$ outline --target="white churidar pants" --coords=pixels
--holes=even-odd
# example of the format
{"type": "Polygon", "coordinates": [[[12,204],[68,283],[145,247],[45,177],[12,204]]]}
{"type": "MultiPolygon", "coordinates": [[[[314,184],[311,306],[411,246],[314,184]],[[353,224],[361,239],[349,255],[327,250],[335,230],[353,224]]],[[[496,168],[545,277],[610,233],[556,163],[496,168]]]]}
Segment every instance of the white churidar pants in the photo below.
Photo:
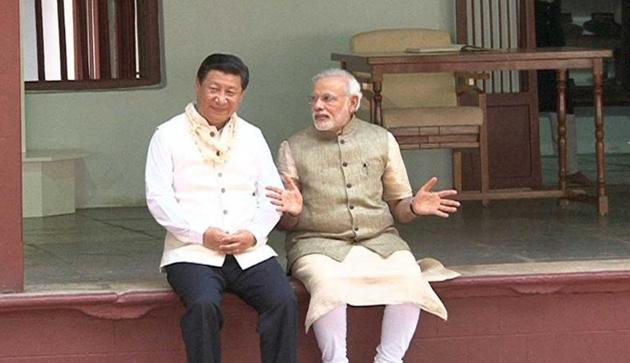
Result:
{"type": "MultiPolygon", "coordinates": [[[[386,305],[383,317],[380,343],[376,350],[377,354],[374,359],[374,363],[401,363],[412,339],[418,323],[421,308],[414,304],[386,305]]],[[[313,323],[313,328],[322,356],[322,363],[348,363],[346,343],[347,327],[347,306],[343,305],[327,313],[313,323]]]]}

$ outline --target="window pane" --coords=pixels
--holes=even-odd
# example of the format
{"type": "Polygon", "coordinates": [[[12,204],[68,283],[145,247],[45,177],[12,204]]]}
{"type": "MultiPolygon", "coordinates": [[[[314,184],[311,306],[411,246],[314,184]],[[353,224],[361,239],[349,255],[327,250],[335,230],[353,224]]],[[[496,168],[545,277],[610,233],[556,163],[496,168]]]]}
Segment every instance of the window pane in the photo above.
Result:
{"type": "Polygon", "coordinates": [[[129,87],[156,84],[160,82],[160,62],[157,0],[24,0],[24,9],[22,13],[25,78],[27,90],[40,89],[84,89],[129,87]]]}

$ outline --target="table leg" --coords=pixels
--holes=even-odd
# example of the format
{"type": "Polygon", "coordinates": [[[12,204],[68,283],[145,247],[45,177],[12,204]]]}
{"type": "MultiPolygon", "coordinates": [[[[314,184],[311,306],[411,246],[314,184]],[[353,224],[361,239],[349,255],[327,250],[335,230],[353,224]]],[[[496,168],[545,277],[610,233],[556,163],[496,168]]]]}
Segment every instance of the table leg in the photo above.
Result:
{"type": "Polygon", "coordinates": [[[559,180],[559,189],[566,195],[567,185],[566,179],[567,171],[567,155],[566,124],[566,101],[567,79],[567,69],[558,69],[557,74],[557,91],[558,96],[557,103],[557,115],[558,119],[557,132],[558,138],[557,142],[558,146],[559,180]]]}
{"type": "Polygon", "coordinates": [[[382,89],[382,82],[378,81],[373,81],[374,101],[374,107],[373,112],[371,116],[372,118],[372,122],[378,125],[383,126],[382,103],[382,97],[381,93],[382,89]]]}
{"type": "Polygon", "coordinates": [[[606,192],[605,163],[604,123],[603,108],[603,59],[595,59],[593,67],[594,99],[595,117],[595,130],[596,148],[597,170],[597,196],[598,210],[600,215],[604,215],[608,214],[608,198],[606,192]]]}

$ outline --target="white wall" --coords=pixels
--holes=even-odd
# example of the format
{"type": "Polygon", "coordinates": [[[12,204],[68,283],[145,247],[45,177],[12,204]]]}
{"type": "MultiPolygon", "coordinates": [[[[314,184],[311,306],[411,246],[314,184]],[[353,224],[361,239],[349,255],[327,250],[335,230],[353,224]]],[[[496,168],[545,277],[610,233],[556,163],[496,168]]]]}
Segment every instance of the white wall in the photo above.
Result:
{"type": "MultiPolygon", "coordinates": [[[[183,110],[184,105],[193,99],[194,79],[197,68],[203,58],[212,52],[232,52],[242,57],[252,70],[252,81],[240,114],[261,127],[274,153],[280,141],[310,122],[307,99],[310,92],[310,77],[319,71],[336,65],[330,58],[330,53],[347,51],[350,37],[354,33],[378,28],[409,27],[425,27],[454,31],[454,1],[434,0],[363,1],[359,0],[331,1],[277,0],[260,1],[250,0],[233,1],[203,0],[171,1],[162,0],[165,82],[162,88],[126,91],[27,93],[25,100],[27,144],[29,148],[82,148],[92,153],[78,167],[78,207],[143,205],[144,201],[143,177],[146,147],[155,126],[183,110]]],[[[440,177],[445,185],[450,182],[450,164],[447,152],[442,151],[403,152],[413,186],[418,188],[431,174],[440,177]]],[[[629,152],[630,126],[626,108],[619,108],[607,117],[607,150],[629,152]]],[[[592,152],[592,133],[588,129],[591,122],[578,113],[580,152],[592,152]]],[[[542,137],[543,152],[549,149],[549,137],[542,137]]],[[[541,130],[546,133],[549,127],[542,124],[541,130]]]]}
{"type": "MultiPolygon", "coordinates": [[[[330,53],[347,51],[350,37],[353,33],[384,27],[425,27],[450,30],[454,28],[454,9],[451,1],[437,0],[363,1],[359,0],[333,1],[270,0],[214,1],[202,0],[168,1],[162,2],[165,66],[165,86],[161,88],[127,91],[26,93],[26,122],[27,144],[29,148],[82,148],[92,153],[78,167],[78,207],[140,205],[144,203],[143,177],[146,149],[154,127],[175,114],[182,112],[186,103],[192,100],[195,73],[202,59],[212,52],[230,52],[240,55],[251,68],[252,81],[240,114],[261,127],[274,153],[280,141],[309,122],[307,97],[310,93],[310,77],[318,71],[336,65],[330,58],[330,53]]],[[[433,174],[451,178],[447,158],[442,152],[405,153],[411,177],[424,179],[433,174]]]]}

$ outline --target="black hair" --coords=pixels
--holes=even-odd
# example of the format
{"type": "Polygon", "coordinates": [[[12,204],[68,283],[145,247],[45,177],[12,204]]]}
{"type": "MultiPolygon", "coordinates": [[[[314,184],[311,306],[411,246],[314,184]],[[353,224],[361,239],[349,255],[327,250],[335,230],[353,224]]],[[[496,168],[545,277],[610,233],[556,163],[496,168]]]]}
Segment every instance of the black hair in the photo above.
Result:
{"type": "Polygon", "coordinates": [[[207,75],[211,70],[215,70],[230,74],[239,76],[241,80],[241,84],[243,91],[247,88],[249,81],[249,72],[248,68],[239,57],[229,54],[214,53],[210,55],[203,60],[197,72],[197,79],[199,83],[202,83],[205,79],[207,75]]]}

